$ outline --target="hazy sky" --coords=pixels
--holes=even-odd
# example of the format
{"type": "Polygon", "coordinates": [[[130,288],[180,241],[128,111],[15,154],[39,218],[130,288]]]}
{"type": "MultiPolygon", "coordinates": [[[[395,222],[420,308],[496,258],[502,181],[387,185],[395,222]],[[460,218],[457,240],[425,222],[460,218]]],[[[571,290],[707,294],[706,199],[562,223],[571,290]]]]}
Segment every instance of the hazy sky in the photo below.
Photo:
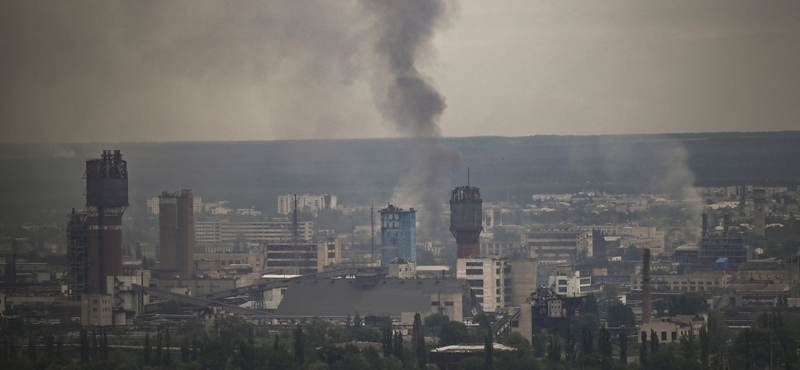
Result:
{"type": "MultiPolygon", "coordinates": [[[[0,142],[91,142],[393,137],[402,135],[385,117],[386,59],[380,56],[380,32],[387,24],[368,0],[315,0],[35,1],[0,1],[0,142]]],[[[440,92],[447,106],[440,118],[441,134],[446,136],[637,133],[800,130],[800,2],[792,0],[677,0],[653,2],[618,0],[591,1],[463,0],[451,3],[429,46],[420,51],[417,67],[440,92]]]]}

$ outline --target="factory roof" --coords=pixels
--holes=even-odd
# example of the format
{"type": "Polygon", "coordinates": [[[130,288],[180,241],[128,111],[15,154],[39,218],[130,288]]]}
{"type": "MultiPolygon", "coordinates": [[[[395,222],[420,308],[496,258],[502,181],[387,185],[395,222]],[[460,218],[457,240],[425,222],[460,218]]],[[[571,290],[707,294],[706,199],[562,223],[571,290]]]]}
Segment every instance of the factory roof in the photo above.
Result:
{"type": "MultiPolygon", "coordinates": [[[[430,351],[433,353],[483,353],[485,348],[485,344],[459,344],[457,345],[451,345],[443,347],[437,348],[430,351]]],[[[511,347],[500,344],[494,341],[492,351],[516,351],[516,348],[511,347]]]]}
{"type": "Polygon", "coordinates": [[[372,315],[400,317],[402,312],[426,312],[431,310],[431,299],[433,294],[469,293],[465,280],[447,279],[379,279],[376,277],[360,279],[300,279],[291,282],[275,314],[275,315],[310,317],[314,316],[331,317],[342,317],[358,314],[362,316],[372,315]]]}

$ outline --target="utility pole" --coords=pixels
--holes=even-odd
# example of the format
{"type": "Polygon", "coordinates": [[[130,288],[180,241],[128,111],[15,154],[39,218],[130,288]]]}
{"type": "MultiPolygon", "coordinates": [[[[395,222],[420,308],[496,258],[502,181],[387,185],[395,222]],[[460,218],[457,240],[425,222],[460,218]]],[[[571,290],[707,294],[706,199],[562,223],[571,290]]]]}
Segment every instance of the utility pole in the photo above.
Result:
{"type": "Polygon", "coordinates": [[[374,251],[375,242],[374,237],[374,227],[375,229],[374,220],[374,204],[371,204],[371,212],[370,216],[371,222],[371,259],[370,263],[374,263],[375,260],[374,251]]]}

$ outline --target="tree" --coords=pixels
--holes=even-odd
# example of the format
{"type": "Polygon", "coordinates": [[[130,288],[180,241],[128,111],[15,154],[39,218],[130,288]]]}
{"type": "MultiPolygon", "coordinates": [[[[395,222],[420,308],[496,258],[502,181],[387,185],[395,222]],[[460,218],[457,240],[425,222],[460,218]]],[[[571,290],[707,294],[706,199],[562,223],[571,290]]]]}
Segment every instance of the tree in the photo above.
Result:
{"type": "Polygon", "coordinates": [[[424,325],[431,330],[432,336],[436,337],[436,329],[441,327],[441,325],[449,320],[448,316],[440,313],[436,313],[426,317],[424,320],[424,325]]]}
{"type": "Polygon", "coordinates": [[[466,325],[460,322],[456,321],[447,321],[441,325],[440,336],[440,345],[451,345],[455,344],[464,343],[469,340],[469,336],[468,331],[466,325]]]}
{"type": "Polygon", "coordinates": [[[623,365],[627,365],[627,351],[628,339],[626,331],[624,329],[619,332],[620,352],[619,350],[620,361],[623,365]]]}
{"type": "Polygon", "coordinates": [[[181,344],[181,363],[186,363],[189,361],[190,355],[189,344],[188,339],[184,338],[184,339],[181,344]]]}
{"type": "Polygon", "coordinates": [[[63,335],[59,335],[57,339],[56,348],[56,358],[60,359],[64,357],[63,335]]]}
{"type": "Polygon", "coordinates": [[[156,354],[155,365],[159,367],[162,362],[162,353],[163,349],[162,344],[162,335],[160,331],[161,330],[157,331],[156,342],[156,354]]]}
{"type": "Polygon", "coordinates": [[[163,355],[163,366],[166,368],[170,368],[171,364],[170,336],[169,329],[169,328],[166,329],[165,338],[165,348],[166,348],[163,355]]]}
{"type": "Polygon", "coordinates": [[[561,356],[561,352],[558,333],[554,332],[550,334],[549,339],[547,351],[547,356],[548,360],[554,363],[560,361],[561,356]]]}
{"type": "Polygon", "coordinates": [[[399,331],[395,333],[394,338],[394,342],[393,353],[392,353],[394,356],[402,361],[404,357],[403,356],[403,340],[402,335],[399,331]]]}
{"type": "Polygon", "coordinates": [[[568,326],[566,330],[565,343],[565,354],[566,360],[570,362],[574,361],[575,357],[575,336],[568,326]]]}
{"type": "Polygon", "coordinates": [[[413,327],[412,334],[412,344],[414,349],[414,353],[417,359],[418,367],[421,369],[425,369],[427,366],[427,355],[425,346],[425,342],[421,316],[419,313],[416,313],[414,317],[413,327]]]}
{"type": "Polygon", "coordinates": [[[669,301],[669,315],[673,316],[678,315],[696,315],[701,311],[709,307],[709,305],[705,296],[696,292],[686,292],[677,297],[671,297],[669,301]]]}
{"type": "Polygon", "coordinates": [[[144,360],[144,364],[146,365],[150,365],[152,360],[151,359],[151,348],[149,338],[149,333],[146,333],[144,341],[143,354],[144,360]]]}
{"type": "Polygon", "coordinates": [[[485,370],[492,370],[493,346],[493,338],[490,330],[485,330],[484,353],[485,361],[484,359],[485,366],[485,370]]]}
{"type": "Polygon", "coordinates": [[[597,300],[594,294],[593,293],[589,293],[586,298],[586,313],[589,314],[594,314],[595,316],[599,315],[599,308],[597,300]]]}
{"type": "Polygon", "coordinates": [[[694,335],[690,333],[689,335],[682,335],[680,338],[680,346],[682,355],[685,361],[690,361],[694,356],[694,345],[695,341],[694,339],[694,335]]]}
{"type": "Polygon", "coordinates": [[[709,354],[709,335],[705,325],[699,331],[700,348],[701,356],[701,362],[703,366],[703,370],[708,368],[709,354]]]}
{"type": "Polygon", "coordinates": [[[652,329],[651,330],[650,338],[651,350],[651,354],[654,354],[658,352],[659,346],[659,340],[656,332],[652,329]]]}
{"type": "Polygon", "coordinates": [[[303,330],[299,322],[293,332],[294,340],[294,352],[295,362],[298,366],[303,364],[305,360],[304,358],[305,342],[303,330]]]}
{"type": "Polygon", "coordinates": [[[621,302],[617,302],[616,304],[609,306],[608,313],[608,325],[611,327],[618,327],[622,326],[629,327],[636,327],[636,319],[635,315],[632,310],[621,302]]]}
{"type": "Polygon", "coordinates": [[[29,337],[28,354],[29,358],[28,358],[31,363],[35,363],[36,359],[36,342],[35,340],[32,332],[29,333],[29,337]]]}
{"type": "Polygon", "coordinates": [[[383,335],[383,350],[384,358],[391,356],[393,339],[390,326],[388,326],[384,328],[383,335]]]}
{"type": "Polygon", "coordinates": [[[604,327],[600,329],[599,334],[598,347],[600,354],[605,357],[612,357],[612,346],[610,336],[610,332],[604,327]]]}
{"type": "Polygon", "coordinates": [[[102,334],[100,346],[100,356],[101,360],[108,360],[109,356],[108,340],[107,333],[106,329],[102,329],[102,334]]]}
{"type": "Polygon", "coordinates": [[[647,364],[647,334],[644,330],[641,333],[640,361],[640,367],[645,368],[646,368],[647,364]]]}
{"type": "Polygon", "coordinates": [[[581,329],[581,349],[583,354],[590,354],[593,350],[593,337],[590,329],[585,327],[581,329]]]}

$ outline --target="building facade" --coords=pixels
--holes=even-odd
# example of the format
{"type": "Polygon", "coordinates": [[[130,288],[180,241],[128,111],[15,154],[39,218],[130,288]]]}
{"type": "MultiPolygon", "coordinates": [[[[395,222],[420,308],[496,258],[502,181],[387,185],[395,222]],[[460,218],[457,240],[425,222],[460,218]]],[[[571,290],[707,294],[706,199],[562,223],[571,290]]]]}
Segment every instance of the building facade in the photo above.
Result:
{"type": "Polygon", "coordinates": [[[305,242],[296,245],[291,242],[266,242],[260,244],[256,265],[253,270],[262,273],[273,273],[300,275],[317,273],[323,271],[324,267],[341,262],[341,243],[339,238],[329,238],[324,241],[311,243],[305,242]]]}
{"type": "Polygon", "coordinates": [[[488,257],[482,258],[458,258],[456,266],[456,278],[466,280],[476,298],[476,303],[482,306],[484,311],[493,312],[500,308],[517,306],[524,302],[529,295],[536,290],[537,268],[538,264],[535,259],[525,258],[512,259],[506,258],[488,257]]]}
{"type": "MultiPolygon", "coordinates": [[[[329,194],[317,195],[303,194],[301,195],[296,195],[298,211],[309,211],[314,212],[325,209],[337,209],[337,195],[327,195],[329,194]]],[[[294,212],[294,205],[295,195],[287,194],[278,197],[278,213],[286,215],[294,212]]]]}
{"type": "Polygon", "coordinates": [[[108,294],[83,294],[81,297],[81,322],[82,326],[109,326],[113,324],[112,317],[112,296],[108,294]]]}
{"type": "Polygon", "coordinates": [[[160,265],[162,271],[175,274],[181,277],[191,278],[194,268],[194,249],[195,239],[193,209],[193,199],[191,190],[184,190],[174,193],[163,192],[159,199],[160,265]]]}
{"type": "Polygon", "coordinates": [[[412,263],[416,263],[416,212],[412,207],[407,211],[389,204],[387,207],[380,210],[381,232],[381,266],[388,266],[389,262],[395,257],[399,257],[408,262],[412,263]]]}
{"type": "MultiPolygon", "coordinates": [[[[220,220],[216,221],[204,221],[195,223],[195,242],[199,244],[232,243],[236,241],[240,236],[245,238],[247,242],[257,243],[264,242],[270,242],[291,241],[293,237],[293,224],[289,221],[238,222],[232,222],[225,220],[220,220]]],[[[307,221],[305,222],[298,222],[298,236],[300,240],[312,240],[313,236],[313,222],[307,221]]]]}

